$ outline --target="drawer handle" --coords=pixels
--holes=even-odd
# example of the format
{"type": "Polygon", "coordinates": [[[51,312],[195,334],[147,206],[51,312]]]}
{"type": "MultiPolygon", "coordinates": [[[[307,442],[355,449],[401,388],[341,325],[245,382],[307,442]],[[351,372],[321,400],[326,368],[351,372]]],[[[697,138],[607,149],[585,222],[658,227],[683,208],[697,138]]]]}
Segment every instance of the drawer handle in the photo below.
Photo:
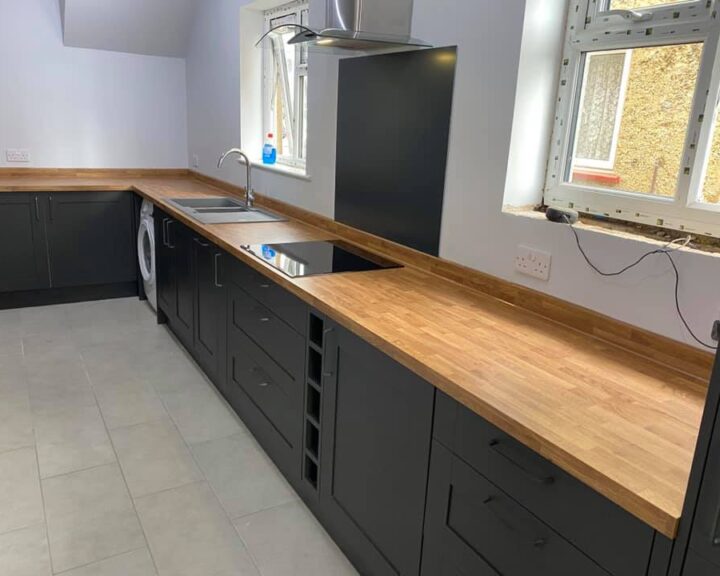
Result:
{"type": "Polygon", "coordinates": [[[269,317],[261,317],[259,320],[260,322],[265,323],[270,322],[272,319],[269,317]]]}
{"type": "Polygon", "coordinates": [[[552,476],[545,476],[539,475],[529,469],[516,461],[507,454],[504,449],[504,445],[498,440],[492,440],[489,445],[491,449],[519,470],[525,474],[528,478],[537,483],[545,485],[550,485],[555,482],[555,478],[552,476]]]}
{"type": "Polygon", "coordinates": [[[267,283],[263,283],[258,286],[261,288],[266,289],[270,288],[271,285],[267,283]]]}
{"type": "Polygon", "coordinates": [[[223,288],[223,284],[219,281],[219,261],[222,255],[219,251],[214,257],[214,283],[216,288],[223,288]]]}
{"type": "Polygon", "coordinates": [[[267,375],[263,369],[259,367],[254,367],[249,370],[251,374],[260,376],[262,380],[256,384],[261,388],[265,388],[269,386],[270,382],[267,375]]]}
{"type": "MultiPolygon", "coordinates": [[[[511,531],[517,533],[521,533],[513,523],[505,517],[505,514],[500,509],[495,498],[490,496],[483,501],[483,505],[507,528],[511,531]]],[[[546,545],[547,541],[545,538],[534,536],[528,529],[527,533],[535,548],[542,548],[546,545]]]]}
{"type": "Polygon", "coordinates": [[[719,532],[720,526],[720,507],[719,505],[715,517],[711,538],[711,544],[714,548],[720,546],[720,536],[719,532]]]}
{"type": "Polygon", "coordinates": [[[208,243],[206,243],[201,240],[197,237],[194,238],[194,239],[196,243],[202,247],[208,247],[211,245],[208,243]]]}

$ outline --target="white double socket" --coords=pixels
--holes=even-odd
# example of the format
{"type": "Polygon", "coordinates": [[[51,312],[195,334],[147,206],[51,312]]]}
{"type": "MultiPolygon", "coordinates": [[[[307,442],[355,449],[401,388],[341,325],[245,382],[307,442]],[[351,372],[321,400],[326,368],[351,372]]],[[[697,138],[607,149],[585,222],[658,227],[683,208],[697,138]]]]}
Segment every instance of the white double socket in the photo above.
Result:
{"type": "Polygon", "coordinates": [[[515,263],[515,268],[520,273],[546,281],[549,280],[550,275],[552,255],[550,253],[522,245],[518,245],[515,263]]]}
{"type": "Polygon", "coordinates": [[[30,163],[30,151],[27,149],[6,149],[6,161],[10,163],[30,163]]]}

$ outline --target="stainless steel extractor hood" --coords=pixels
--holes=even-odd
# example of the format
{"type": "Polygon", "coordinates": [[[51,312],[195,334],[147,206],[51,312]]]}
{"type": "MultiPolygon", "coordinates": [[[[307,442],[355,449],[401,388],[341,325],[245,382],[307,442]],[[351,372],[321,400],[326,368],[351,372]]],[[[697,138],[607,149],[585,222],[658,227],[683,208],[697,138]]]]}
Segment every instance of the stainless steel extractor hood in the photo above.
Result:
{"type": "Polygon", "coordinates": [[[413,0],[326,0],[326,28],[318,30],[299,25],[283,25],[269,31],[260,40],[258,44],[267,36],[281,28],[291,27],[297,29],[297,34],[289,40],[290,44],[307,44],[319,48],[362,51],[431,47],[431,44],[410,36],[413,4],[413,0]]]}

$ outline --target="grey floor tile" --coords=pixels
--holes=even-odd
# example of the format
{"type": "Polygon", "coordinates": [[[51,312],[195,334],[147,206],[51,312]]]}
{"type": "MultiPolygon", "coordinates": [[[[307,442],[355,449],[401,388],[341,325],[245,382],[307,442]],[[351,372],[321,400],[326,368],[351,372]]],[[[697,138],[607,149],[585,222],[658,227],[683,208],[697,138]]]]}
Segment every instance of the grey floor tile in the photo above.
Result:
{"type": "Polygon", "coordinates": [[[0,535],[0,566],[3,576],[52,576],[48,547],[46,529],[43,524],[0,535]]]}
{"type": "Polygon", "coordinates": [[[227,518],[208,485],[204,482],[189,485],[136,499],[136,505],[160,576],[260,576],[242,542],[227,518]]]}
{"type": "Polygon", "coordinates": [[[237,417],[217,393],[208,386],[207,388],[190,392],[170,393],[161,395],[166,408],[186,441],[190,444],[194,444],[228,436],[246,431],[237,417]]]}
{"type": "Polygon", "coordinates": [[[313,516],[301,502],[294,502],[236,520],[235,525],[263,576],[346,576],[358,576],[354,568],[313,516]]]}
{"type": "MultiPolygon", "coordinates": [[[[33,421],[28,391],[19,387],[11,392],[0,392],[0,453],[25,447],[34,447],[35,443],[33,428],[33,421]]],[[[0,384],[0,391],[3,385],[0,384]]]]}
{"type": "Polygon", "coordinates": [[[156,357],[155,362],[144,369],[143,377],[152,384],[156,391],[162,395],[179,393],[198,392],[210,389],[211,385],[198,367],[185,353],[178,349],[173,352],[166,352],[156,357]]]}
{"type": "Polygon", "coordinates": [[[195,482],[204,479],[185,443],[172,422],[168,418],[111,431],[112,439],[131,494],[134,498],[195,482]]]}
{"type": "Polygon", "coordinates": [[[146,547],[138,550],[133,551],[111,558],[79,568],[64,572],[59,576],[157,576],[152,559],[146,547]]]}
{"type": "Polygon", "coordinates": [[[69,408],[96,406],[95,397],[79,354],[75,357],[66,357],[59,359],[26,359],[26,369],[32,410],[36,414],[48,414],[65,410],[69,408]]]}
{"type": "Polygon", "coordinates": [[[0,355],[0,395],[12,394],[20,392],[26,394],[28,389],[27,374],[24,358],[20,355],[14,355],[4,356],[0,355]]]}
{"type": "Polygon", "coordinates": [[[57,475],[115,462],[115,455],[98,408],[94,406],[68,409],[57,413],[35,416],[35,432],[41,477],[46,478],[57,475]]]}
{"type": "Polygon", "coordinates": [[[46,306],[25,308],[19,309],[21,327],[23,335],[39,334],[60,333],[67,332],[68,326],[66,319],[66,309],[67,305],[54,305],[46,306]]]}
{"type": "Polygon", "coordinates": [[[22,357],[23,353],[23,348],[22,337],[8,334],[0,334],[0,357],[11,356],[22,357]]]}
{"type": "Polygon", "coordinates": [[[156,420],[167,416],[163,403],[151,385],[141,380],[135,379],[129,379],[123,385],[113,386],[100,386],[95,389],[95,394],[108,429],[131,426],[156,420]]]}
{"type": "Polygon", "coordinates": [[[76,343],[66,329],[61,331],[26,335],[23,338],[23,354],[30,360],[36,359],[47,362],[51,359],[62,362],[70,358],[77,358],[79,349],[76,343]]]}
{"type": "Polygon", "coordinates": [[[36,453],[34,448],[27,448],[0,454],[0,533],[3,533],[43,523],[44,519],[43,505],[41,492],[36,453]]]}
{"type": "Polygon", "coordinates": [[[240,434],[229,437],[210,441],[193,446],[192,450],[197,461],[230,518],[236,518],[296,500],[296,494],[269,458],[257,444],[253,438],[246,434],[240,434]]]}
{"type": "Polygon", "coordinates": [[[46,510],[50,547],[54,572],[61,572],[112,557],[122,553],[141,548],[146,544],[139,522],[119,468],[116,464],[105,466],[48,479],[42,481],[46,510]]]}

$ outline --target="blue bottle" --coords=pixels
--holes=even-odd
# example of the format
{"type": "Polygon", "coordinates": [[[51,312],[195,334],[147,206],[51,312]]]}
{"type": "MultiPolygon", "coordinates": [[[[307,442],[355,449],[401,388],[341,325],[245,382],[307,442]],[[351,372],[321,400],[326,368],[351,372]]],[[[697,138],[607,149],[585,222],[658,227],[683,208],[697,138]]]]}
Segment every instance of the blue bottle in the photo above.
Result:
{"type": "Polygon", "coordinates": [[[274,144],[274,136],[272,133],[268,133],[266,141],[263,147],[263,163],[269,165],[275,164],[277,159],[277,150],[274,144]]]}

